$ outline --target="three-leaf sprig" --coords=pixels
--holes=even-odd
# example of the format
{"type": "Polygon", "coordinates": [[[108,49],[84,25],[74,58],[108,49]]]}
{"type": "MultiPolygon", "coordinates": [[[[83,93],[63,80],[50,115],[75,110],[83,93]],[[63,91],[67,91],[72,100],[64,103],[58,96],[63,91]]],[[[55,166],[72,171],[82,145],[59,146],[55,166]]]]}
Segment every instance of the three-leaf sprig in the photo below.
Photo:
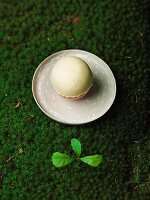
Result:
{"type": "MultiPolygon", "coordinates": [[[[93,167],[97,167],[102,161],[102,155],[94,155],[82,157],[80,159],[81,152],[82,150],[80,141],[74,138],[71,141],[71,146],[77,157],[76,160],[77,159],[93,167]]],[[[52,158],[52,162],[55,167],[59,168],[65,166],[69,164],[74,160],[76,159],[74,158],[66,154],[58,152],[54,152],[56,153],[53,153],[52,158]]]]}

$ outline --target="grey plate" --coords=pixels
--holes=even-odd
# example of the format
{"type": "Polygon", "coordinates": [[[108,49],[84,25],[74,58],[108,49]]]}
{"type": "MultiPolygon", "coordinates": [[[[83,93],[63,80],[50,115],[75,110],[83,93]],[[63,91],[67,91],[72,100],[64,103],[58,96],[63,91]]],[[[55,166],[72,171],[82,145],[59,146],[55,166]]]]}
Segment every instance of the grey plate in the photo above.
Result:
{"type": "Polygon", "coordinates": [[[36,102],[39,107],[46,115],[55,120],[62,123],[67,124],[82,124],[90,122],[97,119],[103,115],[108,111],[112,104],[115,98],[116,94],[116,82],[112,72],[107,64],[101,59],[95,55],[86,51],[73,49],[69,50],[66,50],[58,52],[48,57],[39,65],[34,74],[32,82],[32,90],[34,98],[36,102]],[[60,96],[54,91],[49,81],[49,76],[52,65],[64,55],[76,56],[81,58],[87,62],[91,69],[94,77],[94,84],[92,88],[88,94],[84,97],[78,100],[70,100],[60,96]]]}

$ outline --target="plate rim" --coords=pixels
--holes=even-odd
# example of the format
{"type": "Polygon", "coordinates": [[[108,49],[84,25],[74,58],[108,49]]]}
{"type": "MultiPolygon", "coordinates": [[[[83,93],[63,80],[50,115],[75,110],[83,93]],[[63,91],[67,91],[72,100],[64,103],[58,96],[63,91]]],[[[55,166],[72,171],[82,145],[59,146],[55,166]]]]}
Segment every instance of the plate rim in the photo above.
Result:
{"type": "Polygon", "coordinates": [[[54,120],[60,123],[70,125],[80,125],[89,123],[94,121],[100,118],[107,113],[113,104],[116,97],[116,93],[117,89],[116,84],[116,80],[112,71],[106,62],[103,60],[98,56],[90,52],[80,49],[64,49],[66,50],[62,50],[54,53],[45,58],[38,66],[34,72],[32,80],[32,93],[35,101],[39,108],[43,111],[45,115],[54,120]],[[47,112],[42,108],[37,99],[36,96],[34,88],[35,79],[38,72],[40,68],[43,64],[45,62],[50,59],[50,57],[54,56],[61,53],[66,52],[64,51],[68,52],[66,51],[83,51],[83,52],[91,54],[97,57],[105,63],[108,67],[111,73],[114,80],[114,96],[112,100],[112,102],[109,106],[109,107],[106,111],[105,113],[100,116],[85,122],[78,123],[72,122],[67,122],[59,120],[56,118],[52,116],[49,116],[47,112]]]}

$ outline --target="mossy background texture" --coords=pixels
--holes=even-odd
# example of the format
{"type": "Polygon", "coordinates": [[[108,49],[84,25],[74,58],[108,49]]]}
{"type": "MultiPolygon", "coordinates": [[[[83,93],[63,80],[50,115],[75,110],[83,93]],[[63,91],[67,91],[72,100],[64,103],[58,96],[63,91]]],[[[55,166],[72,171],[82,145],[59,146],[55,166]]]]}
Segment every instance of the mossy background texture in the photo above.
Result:
{"type": "Polygon", "coordinates": [[[0,7],[0,183],[0,199],[5,200],[101,200],[148,200],[150,192],[149,157],[150,150],[149,146],[150,142],[146,104],[149,97],[148,85],[149,57],[150,30],[148,10],[149,0],[82,0],[20,0],[0,0],[0,7]],[[43,59],[57,51],[74,48],[90,51],[100,57],[109,65],[115,76],[117,83],[117,95],[114,103],[110,110],[101,118],[89,124],[76,126],[63,125],[49,118],[40,111],[33,98],[31,88],[32,77],[36,68],[43,59]],[[79,162],[74,162],[61,169],[55,168],[51,162],[52,153],[56,151],[73,154],[70,148],[70,141],[73,137],[78,138],[84,147],[82,155],[103,154],[103,162],[99,167],[93,168],[79,162]]]}

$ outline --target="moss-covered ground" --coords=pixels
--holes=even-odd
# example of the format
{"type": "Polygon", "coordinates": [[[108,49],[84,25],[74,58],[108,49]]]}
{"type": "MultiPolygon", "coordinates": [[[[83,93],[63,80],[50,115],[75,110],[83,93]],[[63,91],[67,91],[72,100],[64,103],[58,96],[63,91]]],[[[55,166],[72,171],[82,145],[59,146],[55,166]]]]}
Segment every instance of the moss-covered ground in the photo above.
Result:
{"type": "Polygon", "coordinates": [[[148,200],[150,192],[149,155],[150,150],[149,146],[150,142],[148,127],[147,107],[146,106],[150,94],[148,89],[149,55],[150,31],[148,11],[149,0],[81,0],[20,0],[1,0],[0,3],[0,183],[0,199],[5,200],[80,200],[148,200]],[[55,52],[69,48],[83,49],[92,52],[106,61],[112,70],[117,81],[117,95],[114,103],[110,110],[101,118],[89,124],[76,126],[64,125],[54,121],[43,114],[36,104],[33,98],[31,88],[31,84],[33,73],[40,62],[45,58],[55,52]],[[51,156],[54,151],[69,152],[71,156],[73,151],[70,151],[70,141],[73,137],[78,138],[84,146],[83,155],[98,154],[103,154],[103,162],[98,168],[93,168],[80,163],[75,162],[61,169],[55,168],[51,162],[51,156]]]}

